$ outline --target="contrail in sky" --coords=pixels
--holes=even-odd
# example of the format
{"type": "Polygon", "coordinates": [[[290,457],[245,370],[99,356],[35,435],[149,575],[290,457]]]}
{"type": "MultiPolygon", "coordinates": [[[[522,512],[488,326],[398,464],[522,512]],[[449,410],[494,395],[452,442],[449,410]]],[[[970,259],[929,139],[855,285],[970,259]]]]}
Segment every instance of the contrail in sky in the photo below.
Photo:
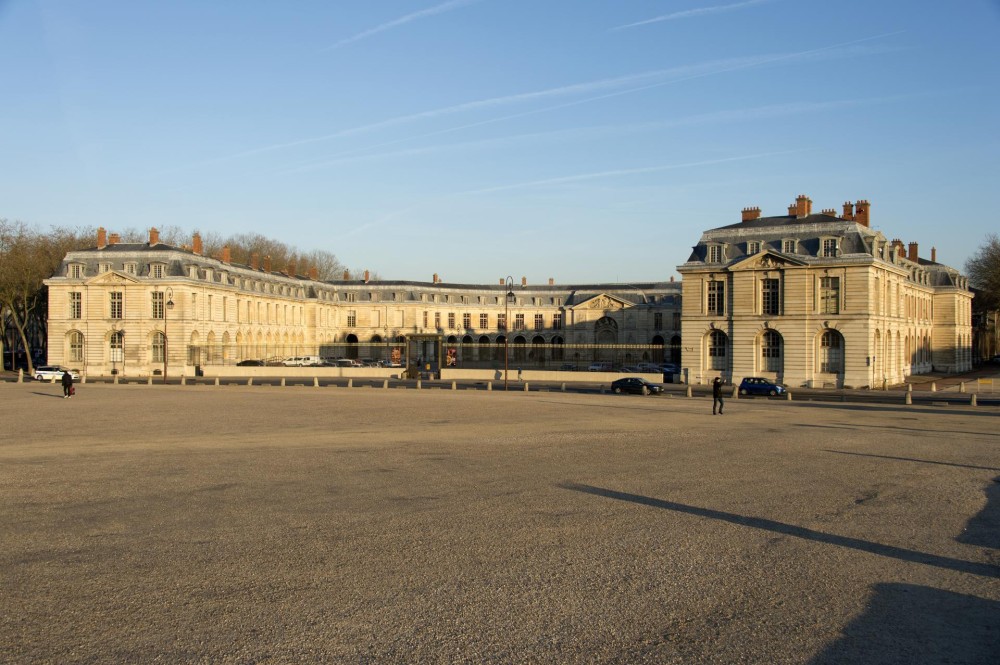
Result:
{"type": "Polygon", "coordinates": [[[691,17],[695,16],[728,12],[748,6],[761,4],[774,1],[772,0],[744,0],[746,1],[725,5],[713,6],[680,11],[655,17],[645,20],[615,27],[613,30],[619,30],[661,22],[691,17]]]}
{"type": "Polygon", "coordinates": [[[320,50],[322,52],[342,47],[362,40],[374,35],[411,22],[417,20],[431,16],[441,14],[482,0],[450,0],[438,5],[411,13],[359,33],[320,50]]]}

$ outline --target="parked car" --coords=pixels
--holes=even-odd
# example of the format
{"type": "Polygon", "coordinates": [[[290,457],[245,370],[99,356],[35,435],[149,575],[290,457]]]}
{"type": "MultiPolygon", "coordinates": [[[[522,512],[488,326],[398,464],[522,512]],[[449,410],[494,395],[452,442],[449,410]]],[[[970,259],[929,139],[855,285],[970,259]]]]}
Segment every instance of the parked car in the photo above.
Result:
{"type": "Polygon", "coordinates": [[[386,368],[400,368],[403,366],[401,362],[389,360],[380,360],[380,366],[386,368]]]}
{"type": "Polygon", "coordinates": [[[660,369],[659,366],[653,363],[645,362],[641,362],[636,365],[636,371],[643,373],[660,373],[660,369]]]}
{"type": "Polygon", "coordinates": [[[594,362],[588,367],[588,371],[595,372],[608,372],[612,371],[612,364],[609,362],[594,362]]]}
{"type": "Polygon", "coordinates": [[[257,359],[247,359],[238,362],[236,366],[251,366],[256,367],[265,366],[265,361],[257,359]]]}
{"type": "Polygon", "coordinates": [[[41,366],[35,368],[34,378],[38,381],[48,381],[54,379],[59,380],[67,370],[75,381],[80,379],[78,370],[72,369],[68,370],[60,366],[41,366]]]}
{"type": "Polygon", "coordinates": [[[739,395],[763,395],[776,396],[784,394],[786,390],[784,387],[768,379],[760,377],[746,377],[740,382],[739,391],[739,395]]]}
{"type": "Polygon", "coordinates": [[[576,371],[577,368],[575,364],[571,363],[565,363],[560,366],[560,371],[576,371]]]}
{"type": "Polygon", "coordinates": [[[654,394],[659,394],[663,392],[663,386],[650,382],[644,378],[636,377],[626,377],[612,382],[611,386],[612,392],[617,394],[626,393],[647,395],[654,394]]]}

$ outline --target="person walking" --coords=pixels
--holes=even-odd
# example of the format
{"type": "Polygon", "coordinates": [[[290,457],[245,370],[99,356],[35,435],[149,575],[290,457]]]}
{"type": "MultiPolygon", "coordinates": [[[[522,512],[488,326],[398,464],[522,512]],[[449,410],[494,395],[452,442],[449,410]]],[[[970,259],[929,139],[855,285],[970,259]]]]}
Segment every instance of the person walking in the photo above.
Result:
{"type": "Polygon", "coordinates": [[[722,416],[724,405],[724,400],[722,391],[723,383],[722,379],[720,377],[716,377],[713,381],[713,386],[712,390],[713,398],[713,415],[716,415],[716,409],[718,409],[718,414],[722,416]]]}
{"type": "Polygon", "coordinates": [[[70,398],[73,393],[73,378],[69,371],[64,371],[61,381],[64,393],[64,398],[70,398]]]}

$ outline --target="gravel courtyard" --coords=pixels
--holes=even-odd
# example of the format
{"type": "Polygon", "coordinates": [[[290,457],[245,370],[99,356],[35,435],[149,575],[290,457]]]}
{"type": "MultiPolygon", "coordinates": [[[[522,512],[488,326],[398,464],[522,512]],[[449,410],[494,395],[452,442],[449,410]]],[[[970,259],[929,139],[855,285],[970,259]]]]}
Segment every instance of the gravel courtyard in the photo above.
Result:
{"type": "Polygon", "coordinates": [[[511,392],[294,387],[82,385],[74,399],[62,399],[59,385],[0,383],[0,663],[996,663],[1000,647],[1000,412],[997,408],[888,406],[728,399],[724,416],[711,416],[711,399],[511,392]]]}

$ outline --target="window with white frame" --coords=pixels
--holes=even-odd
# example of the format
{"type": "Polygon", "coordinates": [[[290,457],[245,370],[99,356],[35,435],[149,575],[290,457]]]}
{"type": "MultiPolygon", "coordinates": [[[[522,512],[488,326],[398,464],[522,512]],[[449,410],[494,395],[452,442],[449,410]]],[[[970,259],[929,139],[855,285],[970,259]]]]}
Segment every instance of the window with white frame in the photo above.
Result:
{"type": "Polygon", "coordinates": [[[837,330],[828,330],[823,333],[820,342],[820,371],[824,373],[839,373],[843,371],[843,337],[837,330]]]}
{"type": "Polygon", "coordinates": [[[515,314],[515,325],[514,330],[525,330],[525,320],[523,312],[522,314],[515,314]]]}
{"type": "Polygon", "coordinates": [[[108,263],[101,263],[99,267],[99,273],[104,274],[102,273],[110,272],[112,269],[112,264],[108,263]]]}
{"type": "Polygon", "coordinates": [[[554,330],[558,330],[562,329],[563,314],[560,312],[555,314],[554,312],[552,322],[552,327],[554,330]]]}
{"type": "Polygon", "coordinates": [[[156,319],[164,319],[164,292],[159,291],[151,292],[151,318],[156,319]]]}
{"type": "Polygon", "coordinates": [[[500,331],[506,331],[507,329],[506,313],[497,313],[497,329],[500,331]]]}
{"type": "Polygon", "coordinates": [[[69,292],[69,318],[74,319],[82,319],[82,292],[69,292]]]}
{"type": "Polygon", "coordinates": [[[439,312],[434,312],[434,325],[435,329],[440,329],[441,327],[441,313],[439,312]]]}
{"type": "Polygon", "coordinates": [[[544,320],[542,314],[534,314],[534,328],[537,332],[543,330],[544,320]]]}
{"type": "Polygon", "coordinates": [[[155,363],[160,363],[164,362],[165,355],[166,339],[164,333],[158,331],[153,334],[151,345],[151,360],[155,363]]]}
{"type": "Polygon", "coordinates": [[[824,314],[838,314],[840,302],[840,277],[835,277],[825,276],[820,278],[820,312],[824,314]]]}
{"type": "Polygon", "coordinates": [[[720,280],[711,280],[707,282],[707,313],[711,315],[725,315],[725,283],[720,280]]]}
{"type": "Polygon", "coordinates": [[[796,253],[797,244],[796,240],[792,239],[784,239],[782,242],[782,253],[796,253]]]}
{"type": "Polygon", "coordinates": [[[467,329],[471,329],[471,313],[463,313],[462,318],[463,324],[463,328],[467,329]]]}
{"type": "Polygon", "coordinates": [[[482,329],[489,329],[489,315],[486,313],[481,313],[479,317],[479,327],[482,329]]]}
{"type": "Polygon", "coordinates": [[[663,313],[657,312],[653,314],[653,326],[655,330],[663,330],[663,313]]]}
{"type": "Polygon", "coordinates": [[[720,245],[710,245],[708,248],[708,262],[713,263],[718,263],[723,261],[723,247],[720,245]]]}
{"type": "Polygon", "coordinates": [[[72,362],[84,362],[84,357],[85,339],[83,334],[78,331],[72,331],[69,336],[69,360],[72,362]]]}
{"type": "Polygon", "coordinates": [[[357,310],[348,310],[347,315],[347,321],[346,326],[349,328],[353,328],[357,326],[357,310]]]}
{"type": "Polygon", "coordinates": [[[838,239],[834,238],[824,238],[822,241],[822,257],[836,257],[838,254],[838,239]]]}
{"type": "Polygon", "coordinates": [[[154,278],[159,279],[163,277],[164,271],[164,266],[161,264],[152,264],[150,267],[150,276],[154,278]]]}
{"type": "Polygon", "coordinates": [[[72,264],[68,266],[68,271],[69,277],[75,279],[81,279],[84,275],[84,266],[80,264],[72,264]]]}
{"type": "Polygon", "coordinates": [[[114,319],[121,319],[123,312],[123,292],[109,292],[109,318],[114,319]]]}
{"type": "Polygon", "coordinates": [[[133,262],[124,264],[124,272],[131,275],[137,275],[137,264],[133,262]]]}
{"type": "Polygon", "coordinates": [[[356,300],[356,294],[353,292],[349,292],[345,294],[346,296],[346,301],[349,302],[355,302],[356,300]]]}
{"type": "Polygon", "coordinates": [[[456,321],[456,316],[454,312],[448,312],[448,329],[454,329],[456,321]]]}
{"type": "Polygon", "coordinates": [[[758,241],[751,241],[747,243],[747,255],[751,255],[755,254],[760,253],[761,249],[761,243],[758,241]]]}
{"type": "Polygon", "coordinates": [[[781,302],[780,295],[780,280],[773,278],[766,278],[761,280],[761,311],[763,315],[775,316],[780,314],[780,306],[781,302]]]}
{"type": "Polygon", "coordinates": [[[428,319],[429,315],[428,311],[423,311],[422,322],[424,328],[428,328],[428,319]]]}
{"type": "Polygon", "coordinates": [[[771,330],[766,330],[761,337],[761,366],[764,371],[773,372],[778,372],[782,371],[782,336],[775,331],[771,330]]]}

